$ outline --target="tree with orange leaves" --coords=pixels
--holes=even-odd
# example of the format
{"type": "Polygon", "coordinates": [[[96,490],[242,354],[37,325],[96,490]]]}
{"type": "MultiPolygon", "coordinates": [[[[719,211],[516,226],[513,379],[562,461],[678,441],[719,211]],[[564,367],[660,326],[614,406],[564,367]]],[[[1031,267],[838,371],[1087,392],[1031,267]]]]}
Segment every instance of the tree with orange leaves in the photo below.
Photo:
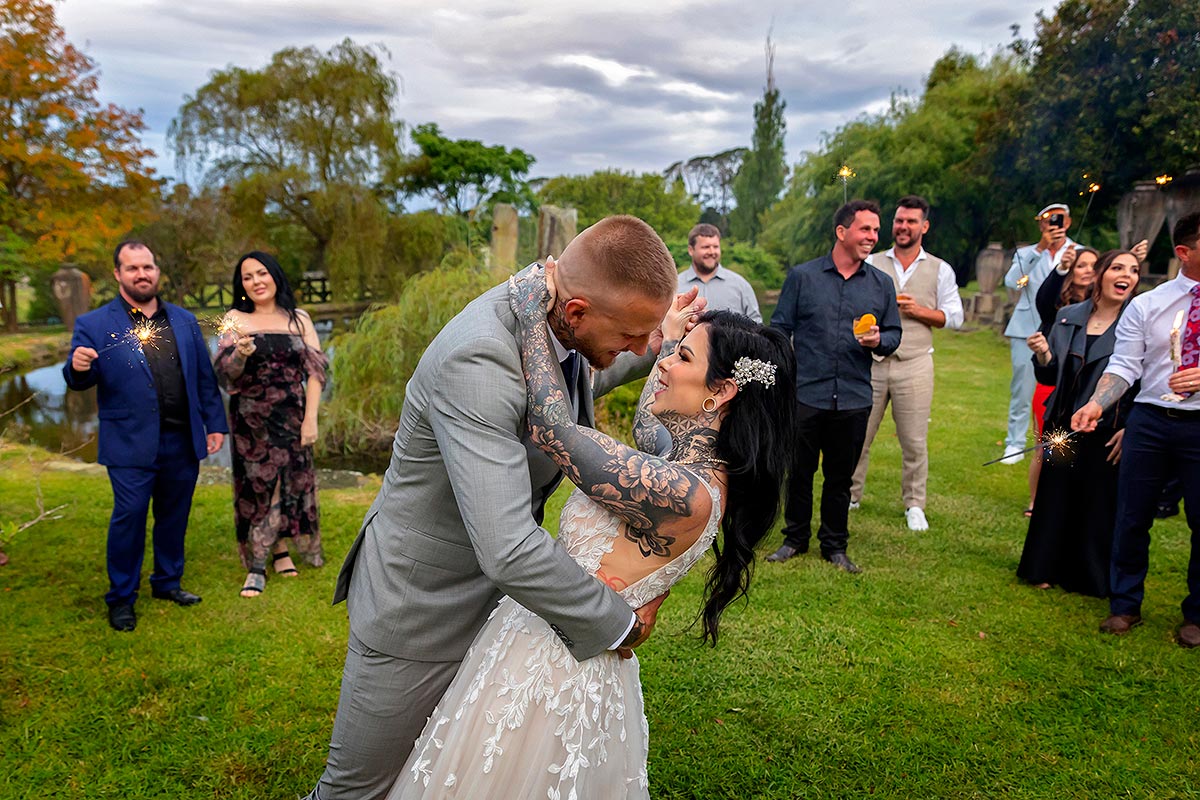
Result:
{"type": "Polygon", "coordinates": [[[97,100],[98,74],[96,63],[65,40],[50,0],[0,0],[0,244],[0,299],[5,327],[16,330],[16,282],[24,275],[44,277],[48,269],[64,261],[75,261],[100,276],[113,241],[152,214],[160,187],[146,161],[154,154],[140,143],[140,132],[145,128],[141,115],[97,100]]]}

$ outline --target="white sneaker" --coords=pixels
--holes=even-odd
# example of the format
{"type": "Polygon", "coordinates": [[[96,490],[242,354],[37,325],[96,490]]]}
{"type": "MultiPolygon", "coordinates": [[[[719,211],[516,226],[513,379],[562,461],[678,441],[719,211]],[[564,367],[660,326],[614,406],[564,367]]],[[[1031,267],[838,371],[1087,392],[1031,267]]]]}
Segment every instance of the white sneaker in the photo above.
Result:
{"type": "Polygon", "coordinates": [[[1018,463],[1024,459],[1024,454],[1021,447],[1006,446],[1004,456],[1001,461],[1001,463],[1010,465],[1018,463]]]}
{"type": "Polygon", "coordinates": [[[906,519],[908,527],[911,531],[926,531],[930,528],[922,508],[916,507],[909,507],[906,512],[906,519]]]}
{"type": "Polygon", "coordinates": [[[860,502],[851,500],[848,505],[849,510],[855,510],[860,508],[860,502]]]}

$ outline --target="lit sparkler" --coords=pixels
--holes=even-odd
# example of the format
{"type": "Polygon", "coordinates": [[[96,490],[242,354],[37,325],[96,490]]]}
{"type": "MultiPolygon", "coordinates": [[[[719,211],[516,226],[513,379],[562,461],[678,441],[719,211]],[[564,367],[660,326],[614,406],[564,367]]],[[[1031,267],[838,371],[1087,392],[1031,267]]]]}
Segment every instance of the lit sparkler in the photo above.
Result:
{"type": "Polygon", "coordinates": [[[1163,186],[1169,183],[1173,180],[1173,176],[1166,174],[1161,174],[1163,175],[1156,176],[1154,180],[1159,186],[1163,186]]]}
{"type": "Polygon", "coordinates": [[[848,189],[847,187],[849,179],[856,177],[856,173],[847,165],[843,164],[837,172],[836,177],[840,178],[843,184],[843,203],[847,202],[848,194],[848,189]]]}
{"type": "Polygon", "coordinates": [[[208,322],[219,338],[226,336],[231,336],[236,339],[241,337],[243,332],[239,323],[231,314],[227,313],[222,316],[208,322]]]}
{"type": "MultiPolygon", "coordinates": [[[[1086,191],[1089,195],[1088,200],[1081,222],[1077,231],[1077,235],[1082,235],[1092,203],[1096,194],[1102,188],[1100,184],[1090,179],[1091,175],[1084,173],[1083,178],[1087,183],[1086,191]]],[[[1084,192],[1080,192],[1081,197],[1084,192]]]]}
{"type": "Polygon", "coordinates": [[[145,347],[157,348],[160,334],[159,329],[149,320],[145,320],[134,325],[131,330],[122,336],[116,337],[116,341],[106,346],[98,351],[98,356],[113,348],[127,345],[132,347],[136,350],[144,352],[145,347]]]}
{"type": "Polygon", "coordinates": [[[1063,429],[1057,429],[1046,433],[1043,437],[1042,445],[1046,454],[1062,457],[1069,455],[1071,451],[1071,446],[1070,441],[1077,432],[1063,429]]]}
{"type": "Polygon", "coordinates": [[[1044,447],[1046,454],[1062,457],[1071,454],[1071,441],[1079,432],[1074,430],[1070,431],[1059,429],[1047,433],[1035,444],[1016,453],[1010,453],[984,463],[982,466],[988,466],[1044,447]]]}

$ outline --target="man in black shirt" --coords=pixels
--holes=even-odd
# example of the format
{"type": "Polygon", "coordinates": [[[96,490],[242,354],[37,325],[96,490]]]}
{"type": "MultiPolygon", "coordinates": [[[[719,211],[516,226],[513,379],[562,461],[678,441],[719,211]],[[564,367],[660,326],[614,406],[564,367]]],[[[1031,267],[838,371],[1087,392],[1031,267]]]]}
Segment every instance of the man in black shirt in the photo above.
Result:
{"type": "Polygon", "coordinates": [[[766,560],[780,563],[808,550],[813,506],[813,480],[820,458],[824,476],[818,537],[822,558],[852,574],[861,571],[847,556],[848,512],[852,475],[863,445],[872,404],[872,353],[884,357],[896,351],[901,339],[901,326],[893,281],[865,261],[877,243],[880,228],[879,209],[876,203],[858,200],[843,205],[835,215],[835,243],[830,254],[790,269],[770,324],[786,332],[792,340],[797,364],[797,443],[789,481],[783,544],[766,560]],[[868,313],[877,321],[856,334],[855,324],[868,313]]]}
{"type": "Polygon", "coordinates": [[[205,341],[193,314],[158,298],[159,269],[150,250],[141,242],[125,241],[114,251],[114,274],[120,291],[117,299],[77,319],[68,362],[63,368],[68,387],[81,391],[96,385],[100,420],[98,461],[107,466],[115,501],[108,531],[107,560],[110,589],[106,596],[110,626],[119,631],[132,631],[136,625],[135,606],[145,546],[146,520],[151,500],[154,506],[152,596],[186,606],[200,602],[200,597],[181,588],[184,559],[184,540],[200,459],[219,450],[228,427],[205,341]]]}

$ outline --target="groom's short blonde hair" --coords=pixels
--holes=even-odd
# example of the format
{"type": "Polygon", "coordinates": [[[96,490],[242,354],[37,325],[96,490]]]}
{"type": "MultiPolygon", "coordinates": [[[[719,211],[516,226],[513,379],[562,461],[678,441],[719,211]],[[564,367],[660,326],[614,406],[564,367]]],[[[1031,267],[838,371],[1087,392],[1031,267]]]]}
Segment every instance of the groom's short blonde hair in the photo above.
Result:
{"type": "Polygon", "coordinates": [[[591,292],[621,293],[632,292],[658,300],[669,299],[675,295],[677,284],[677,267],[666,245],[650,225],[631,215],[618,215],[605,218],[586,229],[570,242],[558,262],[572,285],[591,292]]]}

